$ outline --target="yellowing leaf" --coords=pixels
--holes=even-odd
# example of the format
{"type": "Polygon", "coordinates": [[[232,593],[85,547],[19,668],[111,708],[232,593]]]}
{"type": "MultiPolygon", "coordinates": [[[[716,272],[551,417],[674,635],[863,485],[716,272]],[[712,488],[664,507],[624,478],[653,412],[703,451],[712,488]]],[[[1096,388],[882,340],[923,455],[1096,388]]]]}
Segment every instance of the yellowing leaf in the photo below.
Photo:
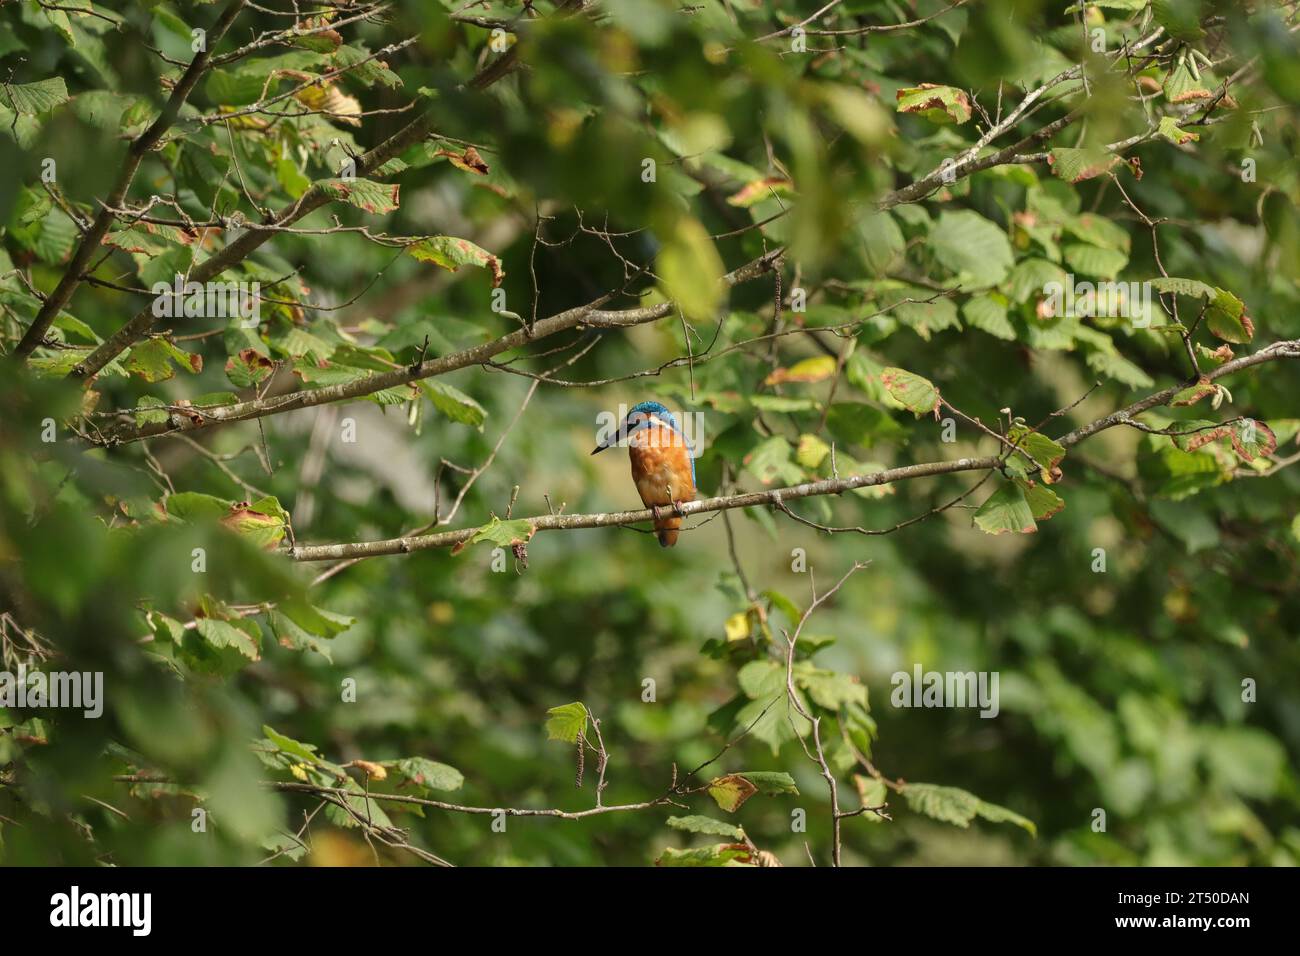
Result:
{"type": "Polygon", "coordinates": [[[460,153],[445,149],[439,149],[429,154],[434,158],[446,157],[453,167],[480,175],[487,175],[490,170],[488,165],[483,159],[475,147],[469,145],[460,153]]]}
{"type": "Polygon", "coordinates": [[[350,762],[344,766],[350,767],[354,767],[365,773],[368,778],[375,780],[385,780],[388,775],[387,769],[381,764],[370,761],[357,759],[350,762]]]}
{"type": "Polygon", "coordinates": [[[708,792],[722,810],[733,813],[751,796],[758,792],[758,788],[744,777],[737,774],[730,774],[713,780],[709,785],[708,792]]]}
{"type": "Polygon", "coordinates": [[[915,87],[899,89],[896,94],[898,112],[913,113],[940,124],[954,123],[961,124],[970,120],[972,114],[969,99],[965,92],[956,88],[928,83],[922,83],[915,87]]]}
{"type": "Polygon", "coordinates": [[[765,380],[766,386],[790,382],[813,383],[827,379],[834,374],[836,366],[836,358],[832,356],[819,356],[805,359],[788,368],[777,368],[765,380]]]}
{"type": "Polygon", "coordinates": [[[1230,292],[1216,288],[1210,298],[1210,302],[1206,315],[1206,326],[1215,335],[1225,341],[1236,344],[1247,344],[1253,339],[1254,327],[1243,301],[1230,292]]]}
{"type": "Polygon", "coordinates": [[[830,446],[816,435],[808,433],[801,435],[795,454],[796,461],[803,467],[811,470],[819,467],[829,454],[830,446]]]}
{"type": "Polygon", "coordinates": [[[420,240],[406,247],[406,252],[419,261],[429,262],[454,272],[464,265],[487,268],[492,276],[492,287],[496,288],[502,283],[505,274],[499,258],[467,240],[449,236],[436,236],[420,240]]]}
{"type": "Polygon", "coordinates": [[[748,182],[739,191],[728,197],[727,202],[731,205],[741,207],[749,207],[774,195],[787,196],[793,193],[793,183],[786,177],[766,177],[748,182]]]}
{"type": "Polygon", "coordinates": [[[724,624],[725,637],[728,642],[748,639],[750,633],[748,612],[737,612],[729,617],[724,624]]]}
{"type": "Polygon", "coordinates": [[[1199,134],[1181,128],[1175,118],[1170,116],[1164,116],[1159,122],[1158,133],[1176,145],[1183,145],[1189,142],[1200,140],[1199,134]]]}

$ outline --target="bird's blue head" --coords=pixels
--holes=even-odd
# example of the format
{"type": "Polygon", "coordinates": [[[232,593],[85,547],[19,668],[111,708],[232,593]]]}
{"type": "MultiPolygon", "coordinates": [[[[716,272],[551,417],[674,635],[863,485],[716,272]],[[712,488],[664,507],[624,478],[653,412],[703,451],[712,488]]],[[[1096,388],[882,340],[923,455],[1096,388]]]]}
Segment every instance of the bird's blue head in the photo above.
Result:
{"type": "Polygon", "coordinates": [[[645,401],[637,404],[630,409],[625,420],[629,433],[639,427],[643,427],[649,424],[655,417],[680,434],[680,429],[675,418],[669,409],[661,403],[654,401],[645,401]]]}
{"type": "Polygon", "coordinates": [[[678,435],[683,435],[676,419],[666,406],[656,401],[643,401],[631,408],[617,430],[592,451],[593,455],[608,448],[621,444],[631,435],[640,430],[649,427],[656,421],[667,426],[678,435]]]}
{"type": "Polygon", "coordinates": [[[596,446],[590,454],[594,455],[608,448],[624,443],[628,437],[639,430],[653,426],[656,422],[661,423],[673,431],[687,448],[687,456],[690,461],[692,486],[695,482],[695,460],[683,433],[676,419],[666,406],[656,401],[643,401],[631,408],[618,428],[613,434],[596,446]]]}

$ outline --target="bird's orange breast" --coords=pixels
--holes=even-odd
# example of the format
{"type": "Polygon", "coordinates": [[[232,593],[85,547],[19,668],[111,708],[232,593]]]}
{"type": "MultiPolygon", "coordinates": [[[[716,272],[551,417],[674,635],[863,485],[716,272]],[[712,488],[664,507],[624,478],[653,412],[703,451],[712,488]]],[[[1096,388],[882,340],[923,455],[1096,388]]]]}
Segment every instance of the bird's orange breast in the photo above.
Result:
{"type": "Polygon", "coordinates": [[[632,475],[643,503],[647,505],[662,505],[691,500],[695,495],[690,456],[683,437],[665,426],[652,425],[633,434],[629,439],[629,451],[632,475]]]}

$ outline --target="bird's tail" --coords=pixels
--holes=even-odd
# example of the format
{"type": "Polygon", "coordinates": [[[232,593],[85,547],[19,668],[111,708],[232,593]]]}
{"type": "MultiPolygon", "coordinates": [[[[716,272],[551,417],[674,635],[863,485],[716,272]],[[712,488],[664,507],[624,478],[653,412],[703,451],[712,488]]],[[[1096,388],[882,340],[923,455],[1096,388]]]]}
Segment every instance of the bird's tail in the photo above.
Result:
{"type": "Polygon", "coordinates": [[[654,525],[660,545],[665,548],[674,546],[678,539],[680,529],[683,521],[682,517],[675,515],[656,519],[654,525]]]}

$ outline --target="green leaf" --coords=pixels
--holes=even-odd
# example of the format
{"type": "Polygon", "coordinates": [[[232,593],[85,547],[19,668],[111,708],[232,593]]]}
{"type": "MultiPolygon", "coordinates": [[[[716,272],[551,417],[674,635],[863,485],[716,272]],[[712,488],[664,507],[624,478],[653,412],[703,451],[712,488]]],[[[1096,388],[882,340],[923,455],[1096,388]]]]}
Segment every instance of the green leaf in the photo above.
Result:
{"type": "Polygon", "coordinates": [[[224,370],[228,380],[237,387],[246,388],[259,384],[269,376],[276,365],[267,355],[255,348],[243,348],[228,358],[224,370]]]}
{"type": "Polygon", "coordinates": [[[332,661],[332,655],[328,645],[323,643],[320,635],[313,635],[288,616],[273,608],[267,613],[268,622],[272,632],[280,646],[297,651],[312,651],[332,661]]]}
{"type": "Polygon", "coordinates": [[[548,718],[545,724],[549,740],[557,740],[568,743],[576,743],[580,734],[584,732],[589,714],[584,704],[579,701],[551,708],[547,712],[548,718]]]}
{"type": "Polygon", "coordinates": [[[1229,478],[1222,465],[1208,449],[1187,453],[1170,442],[1151,454],[1144,454],[1138,458],[1139,471],[1144,479],[1154,484],[1158,495],[1175,500],[1180,500],[1222,483],[1229,478]]]}
{"type": "Polygon", "coordinates": [[[762,394],[750,396],[750,404],[757,409],[778,413],[788,413],[814,411],[819,407],[815,399],[807,398],[796,398],[784,396],[762,394]]]}
{"type": "MultiPolygon", "coordinates": [[[[260,650],[256,638],[241,627],[225,621],[209,618],[199,618],[196,625],[197,633],[214,648],[219,650],[232,649],[252,661],[260,660],[260,650]]],[[[255,627],[254,623],[241,621],[242,625],[255,627]]]]}
{"type": "Polygon", "coordinates": [[[422,239],[406,247],[405,251],[418,261],[429,262],[453,272],[466,265],[488,269],[492,277],[492,287],[496,288],[502,283],[505,274],[500,259],[468,240],[447,236],[438,236],[422,239]]]}
{"type": "Polygon", "coordinates": [[[1123,253],[1127,256],[1131,249],[1131,237],[1124,227],[1100,215],[1093,213],[1084,213],[1064,219],[1062,223],[1063,231],[1074,236],[1082,242],[1123,253]]]}
{"type": "Polygon", "coordinates": [[[878,443],[900,441],[906,438],[906,430],[888,413],[871,405],[855,402],[843,402],[832,405],[827,418],[828,427],[838,442],[837,449],[849,444],[869,448],[878,443]]]}
{"type": "Polygon", "coordinates": [[[797,624],[803,615],[799,608],[792,600],[782,593],[774,590],[769,589],[762,592],[762,596],[768,599],[773,609],[778,611],[786,617],[788,623],[793,626],[797,624]]]}
{"type": "Polygon", "coordinates": [[[1026,500],[1023,490],[1015,482],[1008,482],[996,491],[983,503],[974,516],[974,522],[981,530],[991,534],[1016,533],[1034,533],[1037,529],[1032,509],[1026,500]]]}
{"type": "Polygon", "coordinates": [[[392,89],[402,86],[402,80],[398,74],[389,69],[382,58],[378,58],[363,44],[345,44],[334,50],[332,59],[337,69],[347,71],[348,76],[369,87],[378,82],[392,89]]]}
{"type": "Polygon", "coordinates": [[[1069,243],[1062,248],[1067,265],[1077,273],[1109,280],[1116,279],[1120,271],[1127,265],[1128,259],[1127,253],[1082,243],[1069,243]]]}
{"type": "Polygon", "coordinates": [[[1200,139],[1199,134],[1187,129],[1180,127],[1177,119],[1171,116],[1163,116],[1159,122],[1158,134],[1165,138],[1170,142],[1176,145],[1183,145],[1200,139]]]}
{"type": "Polygon", "coordinates": [[[743,692],[751,699],[763,700],[764,704],[771,702],[774,696],[785,689],[786,682],[784,666],[772,660],[756,660],[746,663],[737,673],[737,681],[743,692]]]}
{"type": "Polygon", "coordinates": [[[526,519],[504,521],[494,516],[489,523],[480,527],[471,538],[461,542],[453,548],[452,553],[457,554],[469,545],[486,541],[499,546],[509,548],[519,544],[526,544],[537,529],[526,519]]]}
{"type": "Polygon", "coordinates": [[[1276,794],[1284,779],[1287,760],[1285,748],[1271,735],[1257,728],[1236,726],[1209,730],[1206,734],[1205,750],[1206,762],[1211,778],[1233,791],[1249,798],[1266,799],[1276,794]]]}
{"type": "Polygon", "coordinates": [[[676,867],[701,867],[750,865],[752,852],[747,845],[743,844],[721,844],[705,847],[686,849],[666,848],[661,856],[655,862],[655,866],[676,867]]]}
{"type": "MultiPolygon", "coordinates": [[[[338,614],[300,600],[287,600],[279,604],[279,610],[305,631],[326,638],[332,638],[352,627],[356,622],[356,618],[348,615],[338,614]]],[[[278,514],[287,521],[287,513],[280,509],[277,499],[268,497],[252,503],[252,508],[271,514],[278,514]]]]}
{"type": "Polygon", "coordinates": [[[837,712],[853,703],[866,707],[868,702],[867,688],[853,675],[840,673],[810,666],[806,661],[796,671],[795,677],[798,685],[806,689],[809,695],[817,705],[831,711],[837,712]]]}
{"type": "Polygon", "coordinates": [[[393,824],[391,819],[376,799],[369,798],[357,782],[349,778],[345,786],[347,792],[344,797],[344,802],[353,810],[352,814],[334,804],[326,807],[326,815],[332,824],[345,828],[361,827],[361,821],[365,821],[374,826],[385,828],[392,828],[393,824]]]}
{"type": "Polygon", "coordinates": [[[935,257],[941,264],[954,273],[963,290],[969,291],[996,286],[1005,279],[1014,262],[1011,245],[1004,231],[990,220],[969,209],[941,214],[929,237],[929,246],[935,257]]]}
{"type": "Polygon", "coordinates": [[[172,517],[185,522],[220,520],[228,515],[234,502],[218,498],[214,496],[192,492],[182,492],[168,496],[165,503],[167,514],[172,517]]]}
{"type": "Polygon", "coordinates": [[[53,198],[49,194],[28,189],[23,189],[23,203],[15,211],[17,222],[21,225],[30,225],[43,219],[50,211],[53,205],[53,198]]]}
{"type": "Polygon", "coordinates": [[[1042,521],[1047,520],[1065,508],[1065,502],[1049,486],[1042,482],[1030,484],[1021,480],[1016,480],[1036,521],[1042,521]]]}
{"type": "Polygon", "coordinates": [[[278,545],[286,535],[286,515],[281,508],[278,513],[267,513],[248,506],[235,505],[227,516],[222,519],[222,524],[247,538],[259,547],[269,549],[278,545]]]}
{"type": "Polygon", "coordinates": [[[1192,42],[1200,39],[1206,34],[1200,23],[1202,11],[1202,3],[1185,0],[1151,0],[1151,8],[1155,21],[1167,31],[1169,35],[1185,42],[1192,42]]]}
{"type": "Polygon", "coordinates": [[[380,214],[391,212],[397,209],[399,204],[399,186],[395,184],[385,184],[363,179],[329,179],[320,181],[319,186],[330,197],[343,201],[371,213],[380,214]]]}
{"type": "Polygon", "coordinates": [[[316,752],[316,747],[310,744],[303,743],[281,734],[276,731],[268,725],[262,725],[262,731],[268,741],[281,751],[308,763],[317,764],[323,763],[322,759],[316,752]]]}
{"type": "Polygon", "coordinates": [[[900,302],[893,309],[893,314],[900,322],[913,330],[924,340],[929,341],[932,334],[949,328],[960,329],[960,324],[955,303],[949,298],[941,297],[931,301],[919,302],[900,302]]]}
{"type": "Polygon", "coordinates": [[[789,485],[798,483],[804,476],[802,469],[792,460],[790,444],[784,437],[777,435],[763,441],[742,458],[742,462],[746,469],[764,485],[789,485]]]}
{"type": "Polygon", "coordinates": [[[192,373],[199,373],[202,369],[202,356],[185,352],[166,339],[159,337],[149,339],[132,347],[126,357],[124,364],[129,373],[151,383],[171,378],[174,374],[173,363],[192,373]]]}
{"type": "Polygon", "coordinates": [[[899,89],[896,94],[897,111],[901,113],[914,113],[938,124],[962,124],[970,120],[972,114],[969,98],[964,91],[953,87],[921,82],[918,86],[899,89]]]}
{"type": "Polygon", "coordinates": [[[481,430],[487,416],[486,410],[475,400],[449,384],[435,379],[424,379],[419,383],[421,390],[438,411],[453,421],[471,426],[481,430]]]}
{"type": "Polygon", "coordinates": [[[1032,257],[1018,262],[1003,284],[1002,289],[1010,300],[1017,303],[1034,302],[1046,295],[1048,286],[1054,282],[1064,287],[1068,281],[1067,272],[1055,263],[1038,257],[1032,257]]]}
{"type": "Polygon", "coordinates": [[[1113,350],[1096,350],[1089,353],[1086,358],[1087,365],[1094,370],[1132,388],[1149,388],[1156,383],[1145,371],[1113,350]]]}
{"type": "Polygon", "coordinates": [[[69,100],[65,82],[61,76],[26,84],[0,84],[0,96],[6,100],[13,111],[23,115],[37,115],[47,112],[69,100]]]}
{"type": "MultiPolygon", "coordinates": [[[[163,407],[160,411],[140,411],[135,414],[135,419],[138,425],[163,424],[168,420],[169,412],[163,407]]],[[[165,406],[163,400],[153,396],[142,396],[137,403],[137,409],[147,409],[165,406]]]]}
{"type": "Polygon", "coordinates": [[[744,832],[742,828],[715,819],[700,815],[691,815],[683,817],[670,817],[667,822],[668,826],[683,831],[700,834],[729,837],[738,841],[743,840],[744,832]]]}
{"type": "Polygon", "coordinates": [[[1247,344],[1253,339],[1254,331],[1253,323],[1246,311],[1244,302],[1228,291],[1216,288],[1209,299],[1209,304],[1206,314],[1206,327],[1221,340],[1236,344],[1247,344]]]}
{"type": "Polygon", "coordinates": [[[756,793],[763,793],[768,795],[785,794],[799,794],[793,778],[789,774],[781,772],[756,772],[735,773],[716,778],[709,783],[708,791],[720,808],[731,813],[736,812],[743,803],[756,793]]]}
{"type": "Polygon", "coordinates": [[[422,757],[411,757],[382,762],[384,767],[399,774],[417,788],[427,791],[454,791],[460,789],[464,782],[463,774],[454,767],[422,757]]]}
{"type": "Polygon", "coordinates": [[[700,222],[691,217],[683,216],[677,219],[672,231],[666,238],[656,260],[656,272],[662,280],[665,295],[676,303],[688,319],[711,319],[723,300],[724,291],[721,279],[725,269],[708,232],[700,222]]]}
{"type": "Polygon", "coordinates": [[[862,254],[869,273],[878,276],[884,276],[895,266],[905,249],[905,239],[894,217],[888,211],[867,213],[858,220],[856,228],[862,244],[862,254]]]}
{"type": "Polygon", "coordinates": [[[1214,288],[1198,280],[1176,277],[1157,277],[1148,281],[1157,293],[1173,293],[1193,297],[1208,297],[1213,294],[1214,288]]]}
{"type": "Polygon", "coordinates": [[[1036,825],[1030,820],[1003,807],[983,801],[969,792],[957,788],[925,783],[908,783],[902,791],[911,809],[937,820],[966,829],[977,816],[992,822],[1007,822],[1017,825],[1036,837],[1036,825]]]}
{"type": "Polygon", "coordinates": [[[1042,433],[1030,430],[1027,426],[1017,425],[1008,430],[1007,438],[1036,462],[1043,471],[1050,473],[1063,459],[1066,453],[1065,447],[1042,433]]]}
{"type": "Polygon", "coordinates": [[[985,332],[997,338],[1009,341],[1015,340],[1016,336],[1014,329],[1007,317],[1009,303],[1006,297],[997,292],[991,292],[972,297],[962,306],[962,315],[967,325],[985,332]]]}
{"type": "Polygon", "coordinates": [[[757,788],[758,792],[767,795],[791,794],[798,795],[798,790],[794,780],[787,772],[745,771],[741,775],[757,788]]]}
{"type": "Polygon", "coordinates": [[[1122,160],[1118,156],[1104,149],[1096,148],[1056,148],[1050,151],[1049,160],[1054,174],[1066,182],[1075,183],[1102,175],[1122,160]]]}
{"type": "Polygon", "coordinates": [[[940,405],[940,391],[927,379],[900,368],[890,367],[883,370],[880,377],[882,384],[893,398],[918,417],[927,414],[933,414],[938,421],[940,405]]]}

